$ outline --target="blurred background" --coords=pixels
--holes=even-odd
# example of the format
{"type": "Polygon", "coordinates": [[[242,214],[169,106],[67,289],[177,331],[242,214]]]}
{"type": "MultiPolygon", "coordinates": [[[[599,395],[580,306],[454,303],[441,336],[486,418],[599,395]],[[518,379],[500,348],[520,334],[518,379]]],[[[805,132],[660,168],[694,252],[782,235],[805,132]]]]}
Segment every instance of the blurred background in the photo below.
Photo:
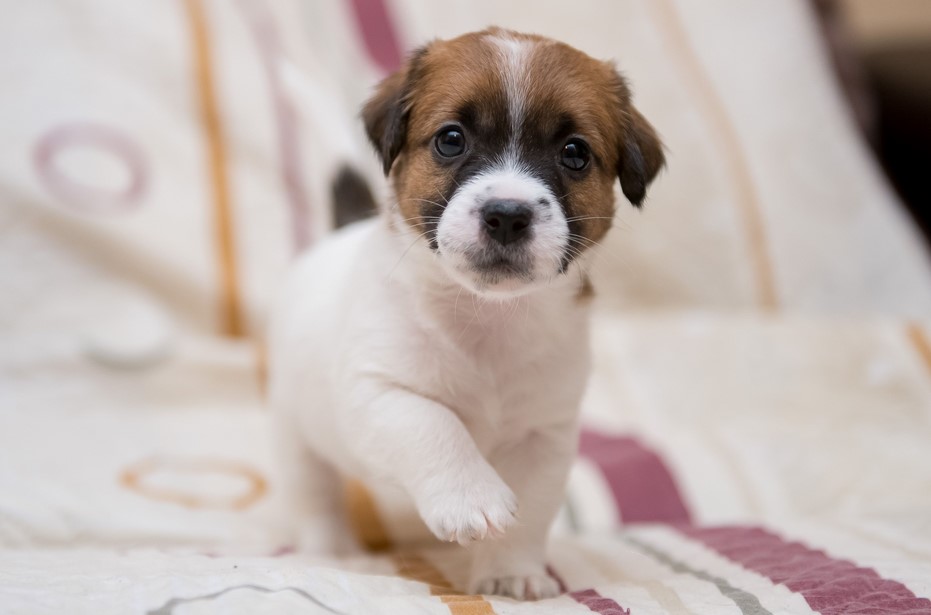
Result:
{"type": "Polygon", "coordinates": [[[864,130],[902,199],[910,209],[927,237],[931,231],[931,190],[926,173],[931,161],[931,115],[927,111],[931,106],[931,4],[918,0],[894,0],[879,2],[867,0],[819,0],[818,8],[825,25],[825,33],[834,50],[836,67],[864,130]]]}
{"type": "MultiPolygon", "coordinates": [[[[565,534],[608,533],[639,523],[686,525],[762,524],[876,569],[923,595],[931,594],[931,262],[928,245],[931,210],[931,0],[67,0],[0,0],[0,498],[0,606],[45,595],[52,569],[63,593],[84,600],[90,577],[100,582],[96,614],[143,602],[152,610],[179,595],[209,594],[236,583],[307,582],[306,567],[289,558],[264,395],[266,315],[292,259],[348,219],[389,200],[387,185],[356,116],[375,83],[399,67],[408,51],[430,40],[496,25],[552,36],[616,64],[631,82],[635,104],[656,127],[667,148],[668,167],[654,183],[642,212],[620,200],[614,229],[593,260],[595,368],[583,409],[585,428],[558,529],[565,534]],[[222,558],[230,552],[261,554],[252,560],[222,558]]],[[[577,541],[554,554],[554,566],[574,589],[608,582],[623,598],[639,599],[664,567],[620,538],[599,560],[577,541]]],[[[406,574],[387,559],[329,564],[326,590],[345,599],[399,600],[424,588],[365,575],[406,574]]],[[[356,525],[369,545],[399,545],[418,536],[392,493],[372,484],[353,495],[356,525]]],[[[730,573],[697,556],[684,537],[669,529],[635,536],[719,577],[730,573]]],[[[693,582],[675,586],[696,613],[709,604],[693,582]]],[[[771,612],[785,612],[779,589],[771,612]]],[[[456,564],[440,566],[455,584],[456,564]]]]}

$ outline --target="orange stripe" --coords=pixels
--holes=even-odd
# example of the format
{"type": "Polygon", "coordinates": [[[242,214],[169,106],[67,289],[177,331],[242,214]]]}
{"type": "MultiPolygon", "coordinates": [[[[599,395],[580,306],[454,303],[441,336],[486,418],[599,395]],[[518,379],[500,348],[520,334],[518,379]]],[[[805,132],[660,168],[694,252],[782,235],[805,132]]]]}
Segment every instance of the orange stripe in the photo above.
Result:
{"type": "Polygon", "coordinates": [[[400,575],[406,578],[428,584],[430,588],[431,595],[437,596],[449,609],[451,615],[496,615],[492,605],[483,597],[479,595],[466,595],[456,590],[440,571],[430,562],[418,554],[409,552],[394,554],[393,559],[400,575]]]}
{"type": "Polygon", "coordinates": [[[440,599],[449,608],[451,615],[495,615],[495,612],[491,604],[481,596],[473,595],[440,595],[440,599]]]}
{"type": "Polygon", "coordinates": [[[255,364],[256,376],[260,392],[263,397],[267,395],[268,381],[268,360],[267,345],[264,339],[258,338],[255,342],[255,364]]]}
{"type": "MultiPolygon", "coordinates": [[[[448,607],[451,615],[496,615],[491,604],[480,595],[466,595],[455,589],[438,568],[418,554],[410,552],[405,553],[395,552],[392,557],[399,575],[405,578],[428,584],[431,595],[438,597],[448,607]]],[[[348,480],[346,487],[347,506],[351,525],[361,543],[370,550],[383,551],[392,549],[392,542],[381,520],[374,498],[362,482],[357,480],[348,480]]]]}
{"type": "Polygon", "coordinates": [[[453,595],[462,596],[461,592],[456,591],[442,573],[431,563],[419,554],[411,552],[395,553],[392,557],[399,574],[405,578],[430,585],[431,595],[453,595]]]}
{"type": "Polygon", "coordinates": [[[393,545],[386,529],[383,524],[375,502],[370,493],[363,483],[357,480],[347,480],[345,496],[350,524],[358,541],[367,549],[371,551],[385,551],[391,549],[393,545]]]}
{"type": "Polygon", "coordinates": [[[912,323],[907,326],[907,334],[911,342],[922,359],[930,375],[931,373],[931,343],[925,333],[921,326],[916,323],[912,323]]]}
{"type": "Polygon", "coordinates": [[[223,333],[232,336],[242,336],[244,332],[242,311],[239,299],[239,288],[234,244],[230,194],[224,138],[217,99],[211,61],[209,35],[202,0],[185,0],[191,30],[198,95],[207,147],[207,160],[212,187],[215,215],[215,227],[220,275],[221,311],[220,315],[223,333]]]}
{"type": "Polygon", "coordinates": [[[697,54],[688,44],[688,36],[676,10],[669,0],[661,0],[657,2],[648,2],[649,7],[658,9],[660,20],[666,27],[669,41],[691,80],[692,89],[700,94],[697,98],[704,114],[709,118],[714,127],[715,133],[722,143],[726,161],[736,179],[738,198],[749,247],[757,285],[757,300],[762,308],[773,309],[778,307],[773,271],[761,208],[760,199],[745,161],[745,157],[735,128],[727,115],[726,108],[714,88],[713,84],[700,65],[697,54]]]}

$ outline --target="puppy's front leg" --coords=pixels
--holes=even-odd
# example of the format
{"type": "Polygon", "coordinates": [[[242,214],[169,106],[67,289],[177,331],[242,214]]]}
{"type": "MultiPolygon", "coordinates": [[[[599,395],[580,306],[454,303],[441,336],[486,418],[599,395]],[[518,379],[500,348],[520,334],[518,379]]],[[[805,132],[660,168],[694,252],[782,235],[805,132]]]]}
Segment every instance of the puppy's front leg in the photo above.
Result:
{"type": "Polygon", "coordinates": [[[548,532],[565,495],[565,486],[571,462],[576,450],[577,433],[574,424],[564,428],[532,433],[529,437],[492,458],[492,462],[502,477],[516,492],[521,508],[521,522],[515,526],[500,540],[475,544],[469,588],[469,592],[512,596],[519,599],[540,599],[556,596],[559,592],[558,584],[546,572],[545,549],[548,532]]]}
{"type": "Polygon", "coordinates": [[[366,382],[354,387],[357,396],[344,427],[354,453],[372,475],[392,479],[404,487],[413,498],[419,514],[432,532],[442,540],[463,544],[502,534],[515,520],[517,502],[513,492],[480,453],[471,436],[457,415],[445,406],[403,387],[377,382],[366,382]]]}

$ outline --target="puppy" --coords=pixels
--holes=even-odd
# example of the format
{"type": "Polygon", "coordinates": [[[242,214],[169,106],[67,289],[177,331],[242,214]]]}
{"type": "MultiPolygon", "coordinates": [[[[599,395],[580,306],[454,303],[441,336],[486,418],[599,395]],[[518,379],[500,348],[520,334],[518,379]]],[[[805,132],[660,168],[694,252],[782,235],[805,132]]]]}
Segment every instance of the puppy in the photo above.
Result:
{"type": "Polygon", "coordinates": [[[586,258],[611,226],[615,208],[614,185],[618,178],[625,198],[638,207],[665,159],[654,129],[632,105],[628,86],[611,65],[551,39],[494,28],[445,41],[435,41],[414,52],[404,68],[382,82],[361,115],[393,188],[393,199],[378,217],[343,229],[298,260],[274,319],[270,339],[270,393],[286,461],[293,512],[302,519],[303,545],[318,549],[340,548],[347,540],[339,476],[394,483],[405,491],[430,530],[441,540],[474,544],[468,591],[530,599],[556,596],[559,587],[545,570],[545,537],[563,498],[567,474],[577,446],[577,413],[589,370],[586,258]]]}

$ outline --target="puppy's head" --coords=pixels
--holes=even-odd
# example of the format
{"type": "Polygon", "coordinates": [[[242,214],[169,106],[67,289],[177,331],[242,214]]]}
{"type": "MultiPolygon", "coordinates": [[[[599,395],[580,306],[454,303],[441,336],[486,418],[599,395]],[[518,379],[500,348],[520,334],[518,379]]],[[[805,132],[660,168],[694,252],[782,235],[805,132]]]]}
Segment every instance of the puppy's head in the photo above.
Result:
{"type": "Polygon", "coordinates": [[[646,189],[665,161],[655,130],[631,104],[629,88],[611,65],[594,59],[573,48],[549,39],[494,28],[447,41],[435,41],[415,52],[402,70],[384,80],[362,110],[367,132],[393,182],[396,204],[389,213],[395,226],[433,251],[448,275],[473,292],[495,296],[515,296],[541,286],[567,271],[571,263],[606,234],[614,216],[614,182],[619,179],[625,197],[637,207],[644,201],[646,189]]]}

